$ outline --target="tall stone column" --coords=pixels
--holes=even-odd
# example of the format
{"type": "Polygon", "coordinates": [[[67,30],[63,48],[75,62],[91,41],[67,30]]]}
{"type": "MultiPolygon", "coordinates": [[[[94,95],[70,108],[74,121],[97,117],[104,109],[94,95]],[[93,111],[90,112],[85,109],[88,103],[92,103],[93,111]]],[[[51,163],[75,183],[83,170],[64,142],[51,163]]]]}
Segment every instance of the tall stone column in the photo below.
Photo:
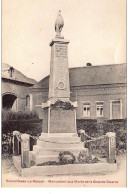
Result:
{"type": "Polygon", "coordinates": [[[51,102],[55,102],[57,100],[69,101],[70,96],[69,79],[68,59],[68,45],[69,41],[64,39],[59,39],[55,38],[57,39],[53,39],[50,44],[51,48],[51,57],[50,70],[50,74],[49,91],[49,99],[51,102]]]}

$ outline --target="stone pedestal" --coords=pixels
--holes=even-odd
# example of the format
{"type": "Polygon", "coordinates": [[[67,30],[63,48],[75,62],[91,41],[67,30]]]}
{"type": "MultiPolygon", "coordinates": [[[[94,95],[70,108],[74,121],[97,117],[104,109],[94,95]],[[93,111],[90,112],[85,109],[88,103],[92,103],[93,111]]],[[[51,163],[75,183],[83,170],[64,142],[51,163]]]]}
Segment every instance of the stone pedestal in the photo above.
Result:
{"type": "Polygon", "coordinates": [[[48,133],[42,133],[38,141],[37,140],[37,145],[34,145],[33,150],[31,153],[32,155],[31,159],[37,164],[41,164],[41,163],[50,161],[54,161],[58,162],[59,160],[59,158],[58,157],[60,152],[68,151],[74,154],[77,158],[80,152],[80,151],[84,151],[88,149],[86,148],[84,148],[84,143],[80,141],[80,139],[77,135],[76,133],[48,133]]]}
{"type": "MultiPolygon", "coordinates": [[[[47,106],[43,108],[44,112],[44,116],[43,123],[42,132],[45,133],[76,133],[76,108],[75,106],[73,110],[65,110],[61,108],[55,108],[55,109],[51,107],[46,105],[47,106]]],[[[72,103],[74,107],[75,105],[76,107],[76,103],[72,103]]]]}

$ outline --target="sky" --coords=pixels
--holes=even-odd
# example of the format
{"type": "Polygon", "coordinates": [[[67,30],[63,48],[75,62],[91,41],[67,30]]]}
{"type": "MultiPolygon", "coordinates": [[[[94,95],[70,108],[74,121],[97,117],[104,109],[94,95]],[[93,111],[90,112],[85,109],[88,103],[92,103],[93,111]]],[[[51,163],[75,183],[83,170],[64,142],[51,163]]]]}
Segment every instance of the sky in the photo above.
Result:
{"type": "Polygon", "coordinates": [[[27,76],[35,79],[39,81],[50,73],[50,60],[51,48],[49,45],[50,41],[55,38],[54,24],[59,10],[61,10],[61,13],[64,20],[64,26],[61,33],[64,37],[66,39],[70,40],[68,52],[69,63],[69,67],[86,66],[86,63],[92,63],[92,65],[100,65],[124,63],[126,62],[126,0],[2,0],[2,62],[7,63],[23,73],[27,76]]]}

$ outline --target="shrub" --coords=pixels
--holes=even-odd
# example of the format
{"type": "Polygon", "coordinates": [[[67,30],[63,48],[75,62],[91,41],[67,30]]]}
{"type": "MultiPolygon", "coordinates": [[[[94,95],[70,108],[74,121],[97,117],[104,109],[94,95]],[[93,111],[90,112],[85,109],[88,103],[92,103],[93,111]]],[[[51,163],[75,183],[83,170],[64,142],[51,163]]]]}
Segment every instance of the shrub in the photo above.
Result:
{"type": "Polygon", "coordinates": [[[34,111],[21,111],[15,112],[11,110],[9,110],[3,109],[2,112],[2,121],[18,120],[35,119],[39,119],[39,118],[38,114],[34,111]]]}
{"type": "MultiPolygon", "coordinates": [[[[90,122],[86,120],[82,119],[77,119],[77,130],[83,129],[84,131],[85,129],[85,133],[92,137],[98,137],[104,135],[108,132],[115,132],[116,134],[116,146],[117,154],[119,153],[126,152],[127,138],[127,120],[125,119],[119,119],[107,121],[107,123],[96,123],[95,120],[91,120],[90,122]]],[[[93,143],[92,142],[93,153],[102,154],[102,156],[105,156],[106,154],[106,144],[105,140],[99,140],[101,141],[97,141],[93,143]]]]}
{"type": "Polygon", "coordinates": [[[36,119],[38,120],[14,120],[6,121],[2,121],[2,132],[3,134],[12,133],[14,131],[18,131],[22,133],[25,133],[35,136],[39,135],[42,131],[42,120],[40,119],[36,119]]]}
{"type": "MultiPolygon", "coordinates": [[[[18,131],[22,133],[26,133],[31,135],[34,136],[38,136],[41,134],[42,130],[42,120],[39,119],[39,117],[36,112],[32,111],[20,111],[16,112],[9,110],[7,110],[3,109],[2,112],[2,153],[7,153],[11,154],[12,152],[12,132],[14,131],[18,131]]],[[[30,150],[32,150],[33,146],[36,142],[37,141],[31,138],[30,139],[30,150]]]]}

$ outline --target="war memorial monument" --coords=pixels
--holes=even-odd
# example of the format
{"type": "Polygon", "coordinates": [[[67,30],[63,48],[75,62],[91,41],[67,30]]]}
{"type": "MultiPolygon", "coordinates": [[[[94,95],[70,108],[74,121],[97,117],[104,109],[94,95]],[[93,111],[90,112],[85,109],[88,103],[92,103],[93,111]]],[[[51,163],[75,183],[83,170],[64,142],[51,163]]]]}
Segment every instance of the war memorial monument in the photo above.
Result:
{"type": "MultiPolygon", "coordinates": [[[[50,42],[51,52],[50,72],[49,91],[49,97],[47,103],[42,103],[42,107],[44,114],[44,116],[42,128],[42,132],[37,141],[36,145],[33,146],[33,151],[30,151],[29,146],[30,142],[30,138],[28,134],[21,134],[21,158],[16,156],[13,157],[14,164],[22,176],[32,176],[64,174],[66,175],[71,174],[91,173],[105,171],[113,171],[117,170],[117,166],[115,162],[115,138],[114,133],[108,133],[108,159],[106,163],[102,161],[98,163],[92,164],[85,164],[73,163],[62,165],[40,165],[48,162],[59,162],[59,158],[60,154],[67,153],[67,157],[78,158],[82,152],[89,156],[89,152],[88,148],[85,148],[85,142],[82,142],[80,137],[78,137],[76,126],[76,114],[77,102],[71,102],[70,99],[69,71],[68,62],[68,48],[69,40],[66,40],[61,34],[62,29],[64,25],[64,22],[60,10],[55,23],[55,28],[56,34],[55,38],[50,42]],[[35,164],[31,166],[31,160],[35,164]]],[[[16,148],[15,144],[13,149],[14,153],[16,148]]],[[[12,134],[17,136],[17,131],[12,134]]],[[[16,143],[16,139],[14,137],[14,143],[16,143]]]]}

